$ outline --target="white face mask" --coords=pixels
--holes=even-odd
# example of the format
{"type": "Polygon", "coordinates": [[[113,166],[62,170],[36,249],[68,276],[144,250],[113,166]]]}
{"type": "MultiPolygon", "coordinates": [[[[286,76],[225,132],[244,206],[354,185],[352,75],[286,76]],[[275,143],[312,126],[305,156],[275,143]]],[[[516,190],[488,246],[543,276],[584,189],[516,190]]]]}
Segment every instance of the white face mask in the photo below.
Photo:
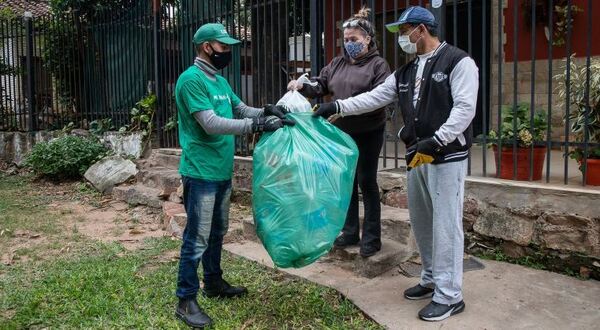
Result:
{"type": "Polygon", "coordinates": [[[409,34],[405,35],[400,35],[398,38],[398,43],[402,50],[408,54],[415,54],[417,51],[417,44],[410,41],[410,36],[418,27],[414,28],[409,34]]]}

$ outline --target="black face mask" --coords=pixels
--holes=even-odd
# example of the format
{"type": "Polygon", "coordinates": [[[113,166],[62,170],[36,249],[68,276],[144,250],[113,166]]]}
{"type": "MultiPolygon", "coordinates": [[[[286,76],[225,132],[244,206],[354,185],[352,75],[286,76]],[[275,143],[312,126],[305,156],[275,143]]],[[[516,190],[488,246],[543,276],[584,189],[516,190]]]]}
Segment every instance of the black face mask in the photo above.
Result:
{"type": "Polygon", "coordinates": [[[218,70],[220,70],[228,66],[231,61],[232,56],[231,51],[223,52],[219,52],[215,51],[213,47],[209,43],[210,49],[211,47],[212,52],[209,56],[212,63],[218,70]]]}

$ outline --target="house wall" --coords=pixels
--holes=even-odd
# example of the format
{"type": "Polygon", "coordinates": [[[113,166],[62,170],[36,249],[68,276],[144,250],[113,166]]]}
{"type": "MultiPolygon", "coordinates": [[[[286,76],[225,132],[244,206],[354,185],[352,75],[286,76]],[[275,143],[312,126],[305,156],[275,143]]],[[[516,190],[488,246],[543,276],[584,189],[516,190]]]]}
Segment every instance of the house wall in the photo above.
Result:
{"type": "MultiPolygon", "coordinates": [[[[20,113],[23,111],[24,100],[24,96],[21,89],[22,81],[20,75],[0,75],[0,80],[2,87],[2,97],[1,101],[3,106],[13,112],[20,113]]],[[[5,38],[0,46],[0,55],[6,64],[16,68],[20,67],[20,57],[25,53],[23,45],[15,38],[5,38]]]]}
{"type": "MultiPolygon", "coordinates": [[[[531,30],[524,26],[522,14],[520,14],[519,23],[521,27],[519,30],[516,69],[516,80],[515,77],[515,62],[513,58],[514,37],[513,32],[513,1],[503,1],[502,29],[499,33],[498,21],[499,0],[492,0],[491,24],[492,29],[491,44],[491,72],[489,81],[490,87],[490,122],[491,128],[498,128],[498,111],[502,105],[512,105],[516,96],[517,102],[532,103],[532,80],[533,82],[533,107],[546,112],[550,109],[551,136],[553,140],[565,141],[565,125],[563,119],[566,112],[565,99],[560,98],[558,94],[556,74],[564,73],[566,66],[565,47],[553,47],[553,61],[548,60],[548,42],[540,25],[536,30],[536,57],[534,62],[531,57],[531,30]],[[501,38],[502,48],[498,44],[498,38],[501,38]],[[497,82],[501,73],[501,84],[497,82]]],[[[580,50],[586,46],[586,12],[581,12],[574,22],[574,29],[573,50],[580,50]]],[[[600,60],[600,44],[594,43],[592,60],[600,60]]],[[[580,57],[586,52],[578,52],[573,61],[579,65],[585,65],[586,57],[580,57]]],[[[573,1],[585,9],[584,1],[573,1]]],[[[600,24],[593,23],[594,30],[598,28],[600,24]]],[[[599,7],[595,6],[594,12],[599,11],[599,7]]]]}

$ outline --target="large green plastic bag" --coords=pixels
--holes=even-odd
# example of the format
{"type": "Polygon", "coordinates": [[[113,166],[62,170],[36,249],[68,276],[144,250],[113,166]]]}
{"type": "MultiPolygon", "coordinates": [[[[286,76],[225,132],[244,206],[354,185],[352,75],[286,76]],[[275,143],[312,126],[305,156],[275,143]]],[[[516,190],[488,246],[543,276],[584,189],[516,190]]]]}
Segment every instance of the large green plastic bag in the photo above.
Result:
{"type": "Polygon", "coordinates": [[[290,113],[289,117],[298,123],[292,127],[287,126],[274,132],[263,135],[255,149],[253,157],[253,210],[257,234],[276,265],[281,268],[302,267],[312,263],[329,251],[344,224],[351,197],[358,154],[358,150],[352,138],[322,118],[314,118],[311,113],[290,113]]]}

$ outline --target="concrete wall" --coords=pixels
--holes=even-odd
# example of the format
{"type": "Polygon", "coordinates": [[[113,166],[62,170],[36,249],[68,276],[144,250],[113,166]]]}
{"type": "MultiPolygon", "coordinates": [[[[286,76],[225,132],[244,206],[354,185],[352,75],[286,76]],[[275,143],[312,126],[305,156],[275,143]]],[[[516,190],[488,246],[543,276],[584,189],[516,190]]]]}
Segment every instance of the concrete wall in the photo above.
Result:
{"type": "MultiPolygon", "coordinates": [[[[577,270],[582,266],[594,269],[600,264],[600,202],[600,190],[592,188],[586,189],[561,186],[554,186],[503,180],[468,177],[465,188],[465,198],[463,223],[467,250],[477,251],[480,245],[488,249],[501,249],[508,257],[517,258],[540,253],[563,260],[564,264],[577,270]]],[[[407,207],[406,194],[406,177],[404,173],[381,171],[378,177],[383,203],[397,207],[407,207]]]]}
{"type": "Polygon", "coordinates": [[[21,165],[28,153],[36,143],[49,140],[59,135],[59,131],[41,131],[33,133],[15,132],[4,132],[0,131],[0,160],[10,163],[21,165]]]}

